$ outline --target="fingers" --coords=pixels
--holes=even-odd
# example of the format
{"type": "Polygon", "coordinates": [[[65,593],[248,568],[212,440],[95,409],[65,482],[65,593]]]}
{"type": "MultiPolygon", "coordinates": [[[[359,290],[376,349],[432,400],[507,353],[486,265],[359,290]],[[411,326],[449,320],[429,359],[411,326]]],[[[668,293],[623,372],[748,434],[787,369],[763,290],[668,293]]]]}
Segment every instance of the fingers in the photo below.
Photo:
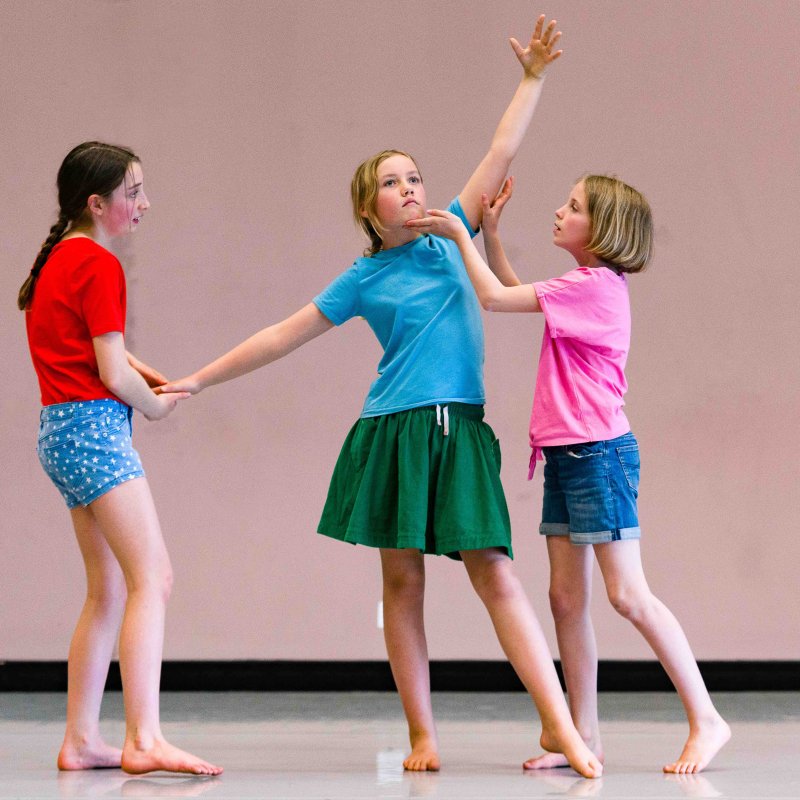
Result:
{"type": "Polygon", "coordinates": [[[519,58],[525,53],[524,48],[520,44],[515,38],[512,37],[508,40],[515,54],[519,58]]]}
{"type": "Polygon", "coordinates": [[[536,40],[541,38],[543,25],[544,25],[545,15],[541,14],[538,18],[530,41],[536,40]]]}

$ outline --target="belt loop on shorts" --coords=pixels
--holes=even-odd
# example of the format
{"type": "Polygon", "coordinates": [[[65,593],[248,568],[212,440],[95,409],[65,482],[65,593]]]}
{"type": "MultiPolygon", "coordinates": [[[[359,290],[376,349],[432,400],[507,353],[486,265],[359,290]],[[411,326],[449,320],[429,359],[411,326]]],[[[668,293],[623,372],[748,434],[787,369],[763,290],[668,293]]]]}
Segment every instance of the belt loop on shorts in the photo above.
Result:
{"type": "Polygon", "coordinates": [[[529,464],[528,480],[532,480],[535,470],[537,461],[543,461],[543,453],[541,447],[533,447],[530,459],[529,464]]]}
{"type": "Polygon", "coordinates": [[[442,419],[443,421],[443,436],[449,436],[449,414],[447,405],[442,406],[438,404],[436,406],[437,425],[442,427],[442,419]]]}

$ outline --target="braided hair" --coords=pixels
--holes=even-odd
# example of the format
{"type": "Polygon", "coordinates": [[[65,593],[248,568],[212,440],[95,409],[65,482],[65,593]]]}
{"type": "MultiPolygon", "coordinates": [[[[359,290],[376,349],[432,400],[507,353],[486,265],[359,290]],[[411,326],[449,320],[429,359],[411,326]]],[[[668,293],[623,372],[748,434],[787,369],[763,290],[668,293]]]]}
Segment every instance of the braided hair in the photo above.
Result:
{"type": "Polygon", "coordinates": [[[88,197],[96,194],[107,199],[122,182],[131,162],[139,162],[138,158],[130,149],[94,141],[82,143],[69,152],[60,166],[57,177],[59,208],[58,218],[41,247],[28,276],[19,291],[18,308],[26,311],[30,306],[38,278],[53,249],[70,227],[80,220],[87,212],[88,197]]]}

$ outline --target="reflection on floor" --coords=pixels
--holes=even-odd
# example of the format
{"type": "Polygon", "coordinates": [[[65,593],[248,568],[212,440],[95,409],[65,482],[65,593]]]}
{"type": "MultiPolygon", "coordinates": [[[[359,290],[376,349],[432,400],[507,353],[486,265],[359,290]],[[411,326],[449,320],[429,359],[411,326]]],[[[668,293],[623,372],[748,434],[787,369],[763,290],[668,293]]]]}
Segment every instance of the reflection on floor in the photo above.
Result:
{"type": "MultiPolygon", "coordinates": [[[[734,737],[705,773],[694,776],[661,775],[660,766],[678,754],[687,732],[675,694],[602,694],[600,698],[606,760],[606,776],[595,781],[581,779],[569,769],[523,774],[520,762],[537,752],[538,721],[523,694],[478,694],[438,693],[434,698],[444,766],[439,774],[413,774],[402,771],[407,736],[397,696],[383,693],[228,693],[210,694],[176,693],[162,695],[163,728],[170,741],[226,767],[221,778],[204,779],[156,774],[132,778],[117,770],[58,774],[53,765],[63,732],[64,696],[57,694],[0,694],[0,798],[60,798],[185,797],[204,795],[211,800],[284,799],[433,798],[479,799],[589,797],[611,800],[681,800],[685,798],[800,798],[800,693],[715,694],[716,705],[732,725],[734,737]]],[[[102,731],[109,742],[119,742],[123,731],[120,694],[110,694],[104,704],[102,731]]]]}

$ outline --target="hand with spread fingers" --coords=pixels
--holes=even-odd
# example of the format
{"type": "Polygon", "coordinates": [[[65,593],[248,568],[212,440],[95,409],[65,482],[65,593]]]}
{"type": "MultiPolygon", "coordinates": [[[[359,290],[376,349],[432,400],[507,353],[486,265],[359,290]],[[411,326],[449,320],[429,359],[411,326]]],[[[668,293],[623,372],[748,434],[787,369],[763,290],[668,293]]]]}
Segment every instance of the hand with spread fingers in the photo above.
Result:
{"type": "Polygon", "coordinates": [[[544,27],[545,15],[541,14],[538,19],[534,31],[528,44],[525,48],[513,37],[509,40],[515,53],[527,76],[538,79],[542,77],[547,67],[562,55],[562,50],[552,51],[561,36],[561,31],[554,32],[557,20],[551,20],[548,25],[544,27]]]}

